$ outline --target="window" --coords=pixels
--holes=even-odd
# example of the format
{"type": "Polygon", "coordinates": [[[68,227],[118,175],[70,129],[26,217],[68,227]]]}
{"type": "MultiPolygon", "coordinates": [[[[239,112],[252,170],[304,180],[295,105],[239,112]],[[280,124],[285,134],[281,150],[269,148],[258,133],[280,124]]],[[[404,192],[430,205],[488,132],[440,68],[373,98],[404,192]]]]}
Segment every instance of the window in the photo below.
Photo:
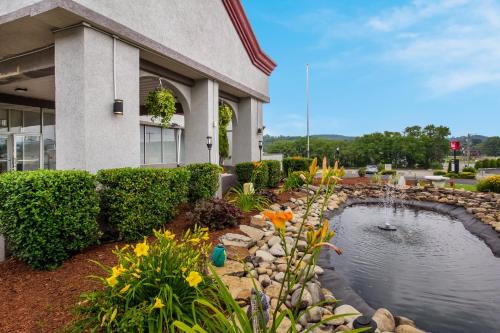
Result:
{"type": "MultiPolygon", "coordinates": [[[[177,164],[177,152],[176,129],[164,128],[154,126],[140,125],[140,144],[141,164],[145,165],[156,164],[177,164]]],[[[182,149],[181,151],[181,161],[183,158],[182,149]]],[[[181,146],[183,140],[181,138],[181,146]]]]}

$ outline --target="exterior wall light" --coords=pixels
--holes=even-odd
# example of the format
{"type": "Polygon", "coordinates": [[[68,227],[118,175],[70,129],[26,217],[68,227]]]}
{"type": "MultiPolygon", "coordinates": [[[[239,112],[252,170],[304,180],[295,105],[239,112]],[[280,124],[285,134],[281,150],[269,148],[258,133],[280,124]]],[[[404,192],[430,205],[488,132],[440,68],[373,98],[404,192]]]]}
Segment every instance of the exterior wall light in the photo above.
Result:
{"type": "Polygon", "coordinates": [[[263,141],[261,140],[258,141],[259,151],[259,157],[260,161],[262,161],[262,157],[263,141]]]}
{"type": "Polygon", "coordinates": [[[208,162],[211,163],[211,157],[212,141],[212,137],[210,136],[205,137],[207,138],[207,142],[208,154],[209,158],[208,162]]]}
{"type": "Polygon", "coordinates": [[[116,115],[123,115],[123,100],[121,99],[115,99],[113,105],[113,113],[116,115]]]}

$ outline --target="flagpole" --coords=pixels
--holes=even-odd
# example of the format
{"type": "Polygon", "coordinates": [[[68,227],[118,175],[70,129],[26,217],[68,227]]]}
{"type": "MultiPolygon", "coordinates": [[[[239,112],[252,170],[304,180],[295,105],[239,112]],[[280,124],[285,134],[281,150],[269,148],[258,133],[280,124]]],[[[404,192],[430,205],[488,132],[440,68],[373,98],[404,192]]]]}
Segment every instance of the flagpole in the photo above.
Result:
{"type": "Polygon", "coordinates": [[[307,156],[309,159],[310,155],[310,141],[309,122],[309,64],[306,64],[306,115],[307,121],[306,119],[307,127],[307,156]]]}

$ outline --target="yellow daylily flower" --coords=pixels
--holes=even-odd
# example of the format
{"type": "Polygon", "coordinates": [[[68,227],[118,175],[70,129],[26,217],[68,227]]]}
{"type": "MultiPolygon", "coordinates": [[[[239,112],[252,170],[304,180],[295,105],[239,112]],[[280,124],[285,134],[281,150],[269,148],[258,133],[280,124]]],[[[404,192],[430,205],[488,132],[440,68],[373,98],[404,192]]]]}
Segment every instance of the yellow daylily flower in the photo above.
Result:
{"type": "Polygon", "coordinates": [[[199,243],[200,242],[200,238],[193,238],[189,240],[193,245],[195,245],[199,243]]]}
{"type": "Polygon", "coordinates": [[[124,293],[128,291],[130,289],[131,285],[129,284],[128,284],[127,285],[123,287],[120,291],[120,293],[124,293]]]}
{"type": "Polygon", "coordinates": [[[173,240],[175,238],[175,234],[174,234],[168,230],[165,230],[164,234],[162,235],[167,239],[173,240]]]}
{"type": "Polygon", "coordinates": [[[118,282],[117,277],[113,275],[109,277],[106,280],[107,284],[112,287],[114,287],[118,282]]]}
{"type": "Polygon", "coordinates": [[[116,277],[120,276],[120,275],[126,271],[126,269],[121,265],[117,266],[112,267],[112,275],[116,277]]]}
{"type": "Polygon", "coordinates": [[[156,297],[155,300],[155,304],[154,302],[153,308],[158,309],[160,309],[165,306],[162,302],[160,298],[156,297]]]}
{"type": "Polygon", "coordinates": [[[195,271],[191,271],[186,279],[186,280],[191,287],[195,287],[195,289],[198,285],[198,284],[202,282],[202,278],[200,274],[199,273],[195,271]]]}
{"type": "Polygon", "coordinates": [[[156,272],[160,272],[161,270],[160,266],[159,268],[158,266],[156,269],[156,272]]]}
{"type": "Polygon", "coordinates": [[[146,240],[143,241],[145,242],[137,244],[134,250],[135,253],[138,257],[143,256],[147,256],[149,251],[149,245],[148,245],[146,240]]]}
{"type": "Polygon", "coordinates": [[[187,268],[186,267],[182,267],[181,270],[184,274],[187,270],[187,268]]]}
{"type": "Polygon", "coordinates": [[[326,176],[328,173],[329,172],[328,163],[326,156],[324,156],[322,164],[322,181],[324,181],[326,176]]]}
{"type": "Polygon", "coordinates": [[[140,275],[136,273],[132,273],[132,276],[136,277],[138,280],[141,276],[140,275]]]}

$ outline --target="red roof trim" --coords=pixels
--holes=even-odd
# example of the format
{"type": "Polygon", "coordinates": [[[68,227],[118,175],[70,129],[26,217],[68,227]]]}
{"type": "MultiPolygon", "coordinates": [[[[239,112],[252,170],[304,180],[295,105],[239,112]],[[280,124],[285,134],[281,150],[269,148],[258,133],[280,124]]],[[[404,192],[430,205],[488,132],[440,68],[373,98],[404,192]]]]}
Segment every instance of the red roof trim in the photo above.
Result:
{"type": "Polygon", "coordinates": [[[240,1],[241,0],[222,0],[222,1],[239,36],[253,64],[267,75],[270,75],[276,66],[276,63],[267,55],[262,51],[257,40],[240,1]]]}

